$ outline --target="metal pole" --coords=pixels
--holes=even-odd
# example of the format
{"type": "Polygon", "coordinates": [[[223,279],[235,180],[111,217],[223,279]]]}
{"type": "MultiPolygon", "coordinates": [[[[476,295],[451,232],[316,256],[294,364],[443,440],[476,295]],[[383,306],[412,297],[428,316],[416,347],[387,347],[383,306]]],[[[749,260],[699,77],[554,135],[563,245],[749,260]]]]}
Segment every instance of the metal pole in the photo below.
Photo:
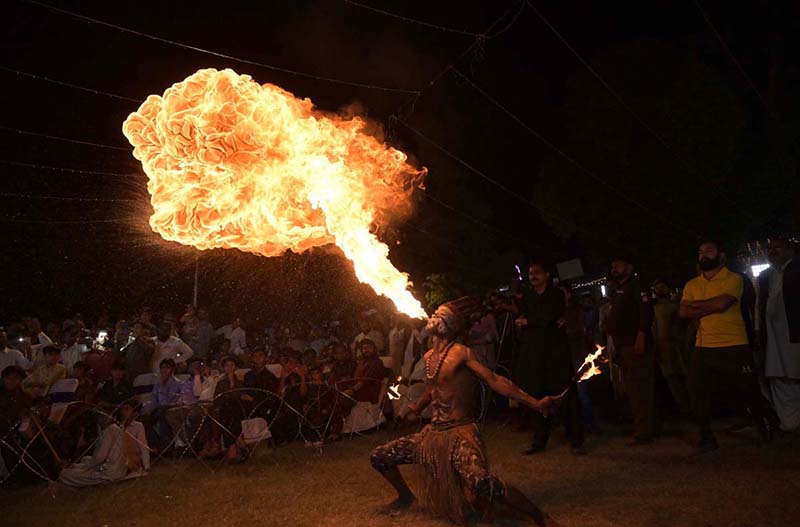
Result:
{"type": "Polygon", "coordinates": [[[195,266],[194,278],[193,299],[193,306],[197,309],[198,301],[198,285],[199,263],[199,258],[200,254],[199,251],[196,255],[195,266]]]}

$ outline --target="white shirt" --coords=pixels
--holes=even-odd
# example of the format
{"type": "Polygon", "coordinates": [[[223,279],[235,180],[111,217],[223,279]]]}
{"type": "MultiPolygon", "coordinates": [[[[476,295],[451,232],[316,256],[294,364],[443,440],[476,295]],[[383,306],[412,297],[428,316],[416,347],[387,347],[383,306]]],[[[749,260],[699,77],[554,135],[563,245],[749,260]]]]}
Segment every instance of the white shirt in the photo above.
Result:
{"type": "Polygon", "coordinates": [[[193,351],[189,346],[176,336],[170,336],[166,341],[162,342],[156,337],[153,338],[156,348],[153,357],[153,371],[159,374],[161,361],[167,359],[172,359],[176,364],[180,363],[184,363],[193,355],[193,351]]]}
{"type": "Polygon", "coordinates": [[[784,271],[791,261],[778,268],[774,269],[769,276],[769,296],[767,301],[765,317],[767,327],[761,330],[767,332],[767,342],[765,372],[765,377],[800,379],[800,344],[790,342],[790,334],[783,295],[783,281],[784,271]]]}
{"type": "Polygon", "coordinates": [[[83,344],[75,343],[61,353],[61,363],[65,366],[67,378],[73,376],[74,365],[78,362],[83,360],[83,355],[88,352],[88,348],[83,344]]]}
{"type": "Polygon", "coordinates": [[[232,324],[227,324],[216,330],[215,335],[223,335],[225,339],[229,340],[230,344],[230,352],[237,355],[243,354],[246,347],[246,333],[241,327],[233,328],[232,324]]]}
{"type": "Polygon", "coordinates": [[[22,353],[17,350],[6,347],[6,348],[0,351],[0,374],[8,366],[14,365],[27,371],[31,365],[27,358],[22,353]]]}
{"type": "Polygon", "coordinates": [[[32,367],[37,367],[42,365],[46,362],[42,351],[44,347],[53,345],[52,341],[44,332],[40,332],[37,337],[38,339],[38,344],[32,344],[31,349],[32,367]]]}
{"type": "Polygon", "coordinates": [[[204,402],[213,401],[217,382],[221,376],[217,376],[211,375],[201,380],[201,376],[197,375],[193,377],[194,394],[198,399],[199,401],[204,402]]]}

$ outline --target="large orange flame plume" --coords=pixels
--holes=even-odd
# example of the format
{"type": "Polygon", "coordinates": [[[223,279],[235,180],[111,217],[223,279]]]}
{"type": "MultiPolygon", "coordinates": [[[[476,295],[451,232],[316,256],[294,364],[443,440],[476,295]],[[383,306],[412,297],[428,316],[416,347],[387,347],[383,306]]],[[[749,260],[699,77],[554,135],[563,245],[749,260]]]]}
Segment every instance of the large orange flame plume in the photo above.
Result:
{"type": "Polygon", "coordinates": [[[398,310],[418,319],[426,316],[419,302],[412,296],[407,275],[397,270],[388,259],[388,247],[378,239],[373,231],[411,212],[411,194],[427,173],[410,166],[404,153],[388,146],[364,131],[368,124],[363,118],[329,115],[316,110],[309,99],[300,99],[275,85],[256,83],[251,77],[228,70],[203,69],[167,89],[162,96],[152,95],[124,122],[123,131],[149,179],[148,186],[154,211],[149,221],[151,228],[165,239],[202,249],[233,248],[266,256],[278,256],[288,249],[299,252],[334,242],[353,263],[357,278],[393,301],[398,310]]]}

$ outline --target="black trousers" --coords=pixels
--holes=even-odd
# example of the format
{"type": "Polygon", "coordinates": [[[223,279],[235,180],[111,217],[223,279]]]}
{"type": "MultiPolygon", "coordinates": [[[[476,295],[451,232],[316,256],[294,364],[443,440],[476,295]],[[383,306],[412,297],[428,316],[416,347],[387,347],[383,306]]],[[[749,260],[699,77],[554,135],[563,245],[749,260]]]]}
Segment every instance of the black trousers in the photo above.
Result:
{"type": "Polygon", "coordinates": [[[751,348],[745,345],[727,347],[711,348],[697,347],[693,356],[689,379],[689,385],[692,404],[693,415],[703,440],[713,441],[714,437],[711,427],[712,394],[718,382],[728,383],[735,388],[750,415],[758,422],[763,422],[769,415],[766,401],[761,394],[751,348]]]}
{"type": "MultiPolygon", "coordinates": [[[[523,387],[534,397],[538,399],[548,395],[558,395],[567,387],[574,373],[569,349],[564,341],[563,346],[546,347],[542,346],[532,346],[527,349],[530,370],[527,378],[523,380],[523,387]]],[[[584,442],[584,433],[577,393],[573,387],[563,398],[559,410],[555,415],[547,417],[536,411],[525,409],[528,415],[534,431],[532,443],[534,447],[544,447],[548,441],[554,418],[559,419],[562,423],[572,446],[581,446],[584,442]]]]}

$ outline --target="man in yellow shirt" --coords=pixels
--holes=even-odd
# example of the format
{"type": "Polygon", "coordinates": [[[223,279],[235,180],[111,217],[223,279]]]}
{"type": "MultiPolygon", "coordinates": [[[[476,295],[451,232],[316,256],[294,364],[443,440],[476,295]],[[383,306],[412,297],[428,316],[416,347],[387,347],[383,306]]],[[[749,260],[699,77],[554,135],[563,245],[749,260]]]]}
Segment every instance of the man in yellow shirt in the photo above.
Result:
{"type": "Polygon", "coordinates": [[[689,378],[689,387],[692,398],[693,413],[701,434],[698,453],[703,453],[719,449],[711,428],[711,398],[715,382],[722,380],[736,386],[746,404],[750,414],[756,421],[761,440],[769,440],[766,417],[767,413],[766,404],[760,393],[752,352],[740,306],[744,285],[742,276],[727,269],[725,256],[717,242],[707,241],[700,244],[698,254],[701,274],[686,284],[680,306],[680,314],[682,318],[696,319],[698,323],[695,352],[692,361],[689,378]]]}
{"type": "Polygon", "coordinates": [[[53,346],[48,346],[43,349],[43,354],[45,358],[45,364],[34,370],[23,382],[22,386],[24,391],[30,396],[34,398],[42,397],[47,394],[48,389],[57,381],[66,377],[66,369],[64,365],[59,362],[61,352],[60,348],[53,346]]]}

